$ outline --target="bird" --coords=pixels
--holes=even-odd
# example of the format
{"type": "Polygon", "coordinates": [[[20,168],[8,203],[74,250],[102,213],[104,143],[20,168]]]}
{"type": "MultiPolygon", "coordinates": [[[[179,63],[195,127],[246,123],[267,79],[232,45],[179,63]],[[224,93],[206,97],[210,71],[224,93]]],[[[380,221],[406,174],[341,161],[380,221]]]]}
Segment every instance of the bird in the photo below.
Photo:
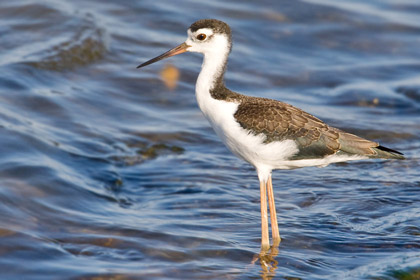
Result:
{"type": "Polygon", "coordinates": [[[217,134],[232,153],[254,166],[258,176],[260,188],[261,223],[261,249],[268,249],[270,246],[267,207],[270,212],[270,220],[273,246],[279,246],[281,239],[279,232],[272,182],[272,171],[278,169],[292,169],[311,166],[324,167],[332,163],[373,158],[392,159],[405,159],[401,152],[382,146],[378,142],[371,141],[328,125],[316,117],[292,105],[272,99],[244,95],[233,91],[226,87],[224,81],[228,58],[232,48],[232,34],[230,26],[222,21],[215,19],[202,19],[195,22],[188,28],[186,41],[174,48],[137,66],[141,68],[166,58],[187,52],[201,53],[204,57],[202,66],[196,82],[195,91],[198,106],[217,134]]]}

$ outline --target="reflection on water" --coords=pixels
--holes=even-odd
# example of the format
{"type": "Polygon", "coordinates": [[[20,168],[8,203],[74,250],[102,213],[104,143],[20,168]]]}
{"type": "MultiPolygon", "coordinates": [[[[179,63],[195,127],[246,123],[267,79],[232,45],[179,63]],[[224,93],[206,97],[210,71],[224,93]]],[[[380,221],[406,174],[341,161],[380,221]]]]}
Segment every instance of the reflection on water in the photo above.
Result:
{"type": "Polygon", "coordinates": [[[1,279],[417,279],[420,266],[420,182],[419,178],[420,122],[420,64],[418,49],[420,4],[415,1],[261,1],[255,3],[212,1],[72,1],[53,0],[41,3],[20,0],[0,2],[0,269],[1,279]],[[227,85],[238,92],[282,100],[304,109],[333,125],[402,151],[408,158],[404,161],[364,161],[338,164],[327,167],[274,172],[273,179],[282,243],[266,251],[260,252],[260,222],[258,180],[253,168],[229,153],[217,138],[199,111],[194,96],[194,86],[201,62],[201,56],[189,54],[169,59],[167,64],[156,64],[139,72],[136,65],[184,41],[187,27],[196,20],[205,17],[217,18],[229,22],[233,31],[234,44],[226,79],[227,85]]]}
{"type": "Polygon", "coordinates": [[[265,280],[268,279],[272,279],[276,274],[276,269],[278,269],[278,265],[279,265],[278,261],[276,259],[279,253],[279,249],[277,245],[273,245],[270,249],[266,250],[261,250],[260,254],[254,258],[252,262],[253,264],[258,260],[260,264],[261,268],[261,279],[265,280]]]}

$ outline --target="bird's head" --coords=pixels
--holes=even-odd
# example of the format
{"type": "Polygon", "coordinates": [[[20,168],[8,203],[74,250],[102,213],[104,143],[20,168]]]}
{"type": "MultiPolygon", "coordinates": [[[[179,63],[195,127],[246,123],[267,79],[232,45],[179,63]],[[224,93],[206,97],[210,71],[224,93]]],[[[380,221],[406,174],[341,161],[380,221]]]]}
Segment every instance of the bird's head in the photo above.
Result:
{"type": "Polygon", "coordinates": [[[161,60],[165,58],[180,54],[186,52],[195,52],[202,53],[205,55],[209,54],[220,55],[226,55],[230,52],[232,43],[231,42],[231,31],[229,26],[225,23],[221,21],[213,19],[205,19],[194,22],[187,31],[188,37],[186,41],[178,46],[136,67],[140,68],[161,60]]]}

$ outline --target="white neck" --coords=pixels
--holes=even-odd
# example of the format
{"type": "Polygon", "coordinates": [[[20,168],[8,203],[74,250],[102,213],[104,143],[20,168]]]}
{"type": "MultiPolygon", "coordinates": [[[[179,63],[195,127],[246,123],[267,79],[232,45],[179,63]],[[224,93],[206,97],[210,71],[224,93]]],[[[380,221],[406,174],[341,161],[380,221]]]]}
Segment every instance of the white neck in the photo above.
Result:
{"type": "Polygon", "coordinates": [[[202,67],[196,83],[196,94],[204,93],[208,93],[212,89],[213,89],[218,79],[222,78],[223,73],[225,64],[227,59],[227,54],[223,55],[211,53],[204,54],[204,57],[202,67]]]}

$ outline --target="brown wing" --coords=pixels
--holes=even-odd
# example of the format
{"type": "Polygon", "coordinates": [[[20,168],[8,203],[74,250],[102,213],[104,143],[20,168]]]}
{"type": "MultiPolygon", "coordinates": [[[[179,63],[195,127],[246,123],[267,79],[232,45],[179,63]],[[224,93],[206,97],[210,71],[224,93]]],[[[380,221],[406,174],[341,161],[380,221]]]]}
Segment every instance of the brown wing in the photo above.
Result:
{"type": "Polygon", "coordinates": [[[370,141],[354,135],[329,126],[317,118],[293,106],[279,101],[261,98],[247,97],[242,100],[234,116],[235,118],[243,128],[254,134],[264,134],[266,137],[265,143],[290,139],[294,140],[298,146],[299,152],[291,159],[301,159],[320,158],[337,153],[356,154],[374,157],[379,153],[373,148],[378,147],[378,143],[370,141]]]}

